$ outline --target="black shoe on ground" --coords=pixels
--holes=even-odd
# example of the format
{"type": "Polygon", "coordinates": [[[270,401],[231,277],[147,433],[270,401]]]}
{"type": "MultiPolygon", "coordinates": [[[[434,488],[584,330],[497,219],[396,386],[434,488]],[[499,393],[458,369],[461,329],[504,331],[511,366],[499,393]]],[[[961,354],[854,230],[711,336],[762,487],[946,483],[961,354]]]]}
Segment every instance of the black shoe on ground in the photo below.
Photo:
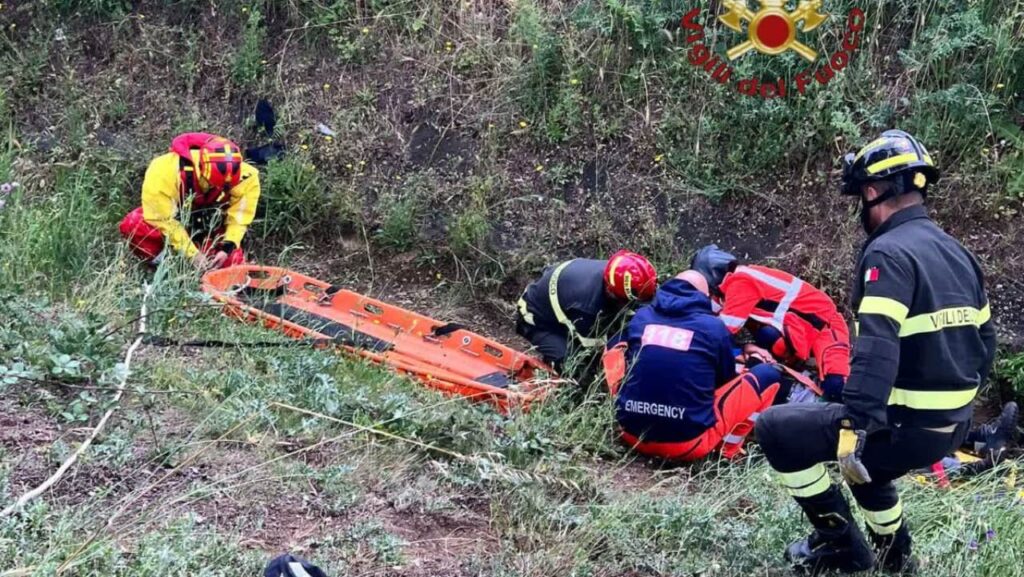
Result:
{"type": "Polygon", "coordinates": [[[894,575],[910,576],[916,574],[919,568],[919,563],[912,553],[912,540],[905,522],[895,534],[886,536],[878,535],[871,531],[869,533],[877,555],[879,569],[894,575]]]}
{"type": "Polygon", "coordinates": [[[1007,446],[1014,440],[1017,431],[1018,413],[1018,405],[1013,401],[1004,404],[1000,417],[992,423],[984,426],[986,456],[990,456],[995,465],[1000,461],[1007,446]]]}
{"type": "Polygon", "coordinates": [[[838,571],[842,573],[853,573],[870,570],[875,567],[875,556],[857,525],[850,524],[847,531],[841,535],[828,536],[816,530],[809,537],[789,545],[784,558],[793,565],[794,570],[802,574],[815,576],[830,571],[838,571]]]}

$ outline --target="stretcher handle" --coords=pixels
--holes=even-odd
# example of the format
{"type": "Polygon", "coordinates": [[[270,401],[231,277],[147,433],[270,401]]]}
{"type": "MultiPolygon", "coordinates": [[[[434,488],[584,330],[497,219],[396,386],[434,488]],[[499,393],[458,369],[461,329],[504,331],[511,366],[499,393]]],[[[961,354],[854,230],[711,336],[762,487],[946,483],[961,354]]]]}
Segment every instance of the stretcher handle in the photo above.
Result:
{"type": "Polygon", "coordinates": [[[457,331],[465,329],[465,326],[454,322],[450,322],[443,325],[436,326],[430,331],[430,336],[435,337],[442,337],[457,331]]]}

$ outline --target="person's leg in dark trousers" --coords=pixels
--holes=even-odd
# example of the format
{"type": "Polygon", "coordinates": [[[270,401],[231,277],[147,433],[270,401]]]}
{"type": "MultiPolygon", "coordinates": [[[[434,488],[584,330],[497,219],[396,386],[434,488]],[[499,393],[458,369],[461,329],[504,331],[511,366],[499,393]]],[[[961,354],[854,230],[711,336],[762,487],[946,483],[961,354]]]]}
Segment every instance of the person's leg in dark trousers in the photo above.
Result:
{"type": "Polygon", "coordinates": [[[545,362],[554,369],[560,375],[564,369],[569,347],[568,332],[563,329],[559,332],[532,325],[526,322],[521,315],[517,314],[516,333],[529,341],[545,362]]]}
{"type": "MultiPolygon", "coordinates": [[[[839,419],[843,416],[843,406],[836,404],[813,405],[791,405],[774,407],[762,414],[757,426],[758,439],[771,466],[778,472],[783,483],[801,506],[816,530],[809,539],[794,544],[786,554],[792,560],[809,559],[813,561],[812,571],[829,568],[853,570],[865,561],[863,538],[838,487],[832,483],[823,463],[835,460],[838,441],[839,419]]],[[[901,504],[892,481],[902,476],[908,471],[934,462],[962,441],[970,425],[965,423],[948,431],[934,431],[898,427],[869,436],[865,445],[862,461],[873,479],[870,483],[851,486],[851,490],[867,521],[874,542],[880,553],[879,561],[886,569],[900,571],[913,569],[909,532],[903,522],[901,504]]]]}
{"type": "Polygon", "coordinates": [[[869,437],[862,460],[872,478],[872,483],[850,486],[855,499],[865,518],[871,539],[878,553],[878,565],[885,570],[898,573],[914,573],[917,564],[911,553],[912,541],[908,527],[903,518],[902,505],[893,482],[911,470],[927,467],[960,445],[969,431],[970,423],[963,423],[946,431],[938,431],[901,427],[869,437]]]}
{"type": "Polygon", "coordinates": [[[823,463],[835,460],[838,443],[838,423],[845,408],[837,404],[798,404],[774,406],[762,413],[756,425],[756,436],[771,467],[777,472],[781,482],[798,503],[814,528],[814,532],[806,539],[793,543],[786,551],[786,559],[814,574],[822,570],[861,571],[874,567],[874,556],[852,515],[849,505],[838,485],[834,484],[823,463]]]}

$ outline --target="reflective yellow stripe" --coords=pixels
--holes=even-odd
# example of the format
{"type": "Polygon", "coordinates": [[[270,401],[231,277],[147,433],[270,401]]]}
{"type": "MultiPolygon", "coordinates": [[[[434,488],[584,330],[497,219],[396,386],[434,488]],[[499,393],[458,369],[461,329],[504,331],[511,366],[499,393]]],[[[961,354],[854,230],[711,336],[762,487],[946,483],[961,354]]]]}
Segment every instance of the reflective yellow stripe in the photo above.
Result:
{"type": "Polygon", "coordinates": [[[527,303],[524,298],[521,297],[518,302],[517,305],[521,316],[526,323],[532,326],[536,326],[535,325],[533,314],[529,311],[527,303]]]}
{"type": "Polygon", "coordinates": [[[991,312],[990,305],[986,304],[980,311],[978,317],[976,321],[979,327],[985,324],[990,321],[991,317],[991,312]]]}
{"type": "Polygon", "coordinates": [[[903,164],[907,164],[919,159],[916,153],[907,153],[885,159],[871,165],[866,168],[868,174],[875,174],[889,168],[903,164]]]}
{"type": "Polygon", "coordinates": [[[933,160],[929,154],[925,154],[924,156],[924,160],[926,164],[934,166],[934,164],[933,160]]]}
{"type": "Polygon", "coordinates": [[[948,328],[971,326],[979,327],[990,319],[991,313],[987,304],[982,310],[971,307],[954,307],[940,310],[935,312],[907,318],[902,326],[898,336],[902,337],[925,333],[936,332],[948,328]]]}
{"type": "Polygon", "coordinates": [[[855,161],[859,159],[869,152],[878,148],[890,142],[890,139],[887,137],[882,137],[873,141],[866,145],[859,151],[855,157],[855,161]]]}
{"type": "Polygon", "coordinates": [[[877,314],[885,316],[895,321],[898,325],[902,325],[907,316],[909,311],[908,307],[893,299],[882,297],[867,296],[862,299],[858,311],[858,315],[869,314],[877,314]]]}
{"type": "Polygon", "coordinates": [[[946,391],[920,391],[903,389],[894,387],[891,392],[888,404],[904,406],[914,409],[923,410],[949,410],[958,409],[972,403],[978,391],[977,387],[968,390],[946,391]]]}
{"type": "Polygon", "coordinates": [[[862,508],[865,520],[874,533],[881,535],[890,535],[896,533],[902,524],[902,506],[899,501],[895,506],[889,509],[877,512],[867,510],[862,508]]]}
{"type": "Polygon", "coordinates": [[[782,484],[792,496],[804,498],[812,497],[823,493],[828,490],[831,484],[831,480],[823,464],[817,464],[808,469],[791,473],[777,473],[782,484]]]}
{"type": "Polygon", "coordinates": [[[615,258],[609,265],[607,274],[606,279],[610,287],[615,287],[615,271],[617,268],[619,263],[624,257],[619,256],[615,258]]]}
{"type": "Polygon", "coordinates": [[[569,260],[559,265],[554,271],[550,279],[548,288],[550,304],[558,322],[566,327],[571,335],[575,337],[584,347],[598,347],[604,345],[604,339],[584,337],[578,333],[575,326],[565,313],[560,304],[558,297],[558,281],[562,272],[567,266],[574,261],[569,260]]]}

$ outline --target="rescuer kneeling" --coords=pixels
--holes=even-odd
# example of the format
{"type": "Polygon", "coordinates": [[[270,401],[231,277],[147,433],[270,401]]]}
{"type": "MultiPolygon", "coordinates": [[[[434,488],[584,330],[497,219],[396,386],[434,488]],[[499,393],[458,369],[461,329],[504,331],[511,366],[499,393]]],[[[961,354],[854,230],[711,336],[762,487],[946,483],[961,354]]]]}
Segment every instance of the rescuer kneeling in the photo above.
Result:
{"type": "Polygon", "coordinates": [[[910,535],[893,481],[914,469],[929,466],[960,446],[968,434],[975,396],[990,372],[997,342],[981,270],[974,256],[930,219],[923,204],[929,186],[938,181],[939,172],[925,148],[908,133],[891,129],[859,151],[844,158],[843,193],[861,197],[863,226],[869,235],[855,277],[852,304],[860,328],[854,343],[851,374],[843,392],[844,404],[787,405],[767,409],[756,425],[757,437],[768,461],[815,529],[810,536],[789,546],[785,556],[797,567],[815,573],[825,570],[864,571],[877,565],[890,572],[907,573],[915,570],[910,535]],[[870,549],[839,486],[833,483],[823,463],[836,461],[864,515],[875,550],[870,549]]]}
{"type": "Polygon", "coordinates": [[[686,461],[698,460],[719,449],[727,459],[739,455],[744,441],[759,413],[772,404],[780,387],[779,371],[768,364],[759,364],[738,377],[731,333],[713,313],[706,278],[691,269],[658,287],[653,304],[638,311],[609,354],[624,353],[626,371],[616,400],[616,415],[623,441],[644,455],[686,461]]]}

